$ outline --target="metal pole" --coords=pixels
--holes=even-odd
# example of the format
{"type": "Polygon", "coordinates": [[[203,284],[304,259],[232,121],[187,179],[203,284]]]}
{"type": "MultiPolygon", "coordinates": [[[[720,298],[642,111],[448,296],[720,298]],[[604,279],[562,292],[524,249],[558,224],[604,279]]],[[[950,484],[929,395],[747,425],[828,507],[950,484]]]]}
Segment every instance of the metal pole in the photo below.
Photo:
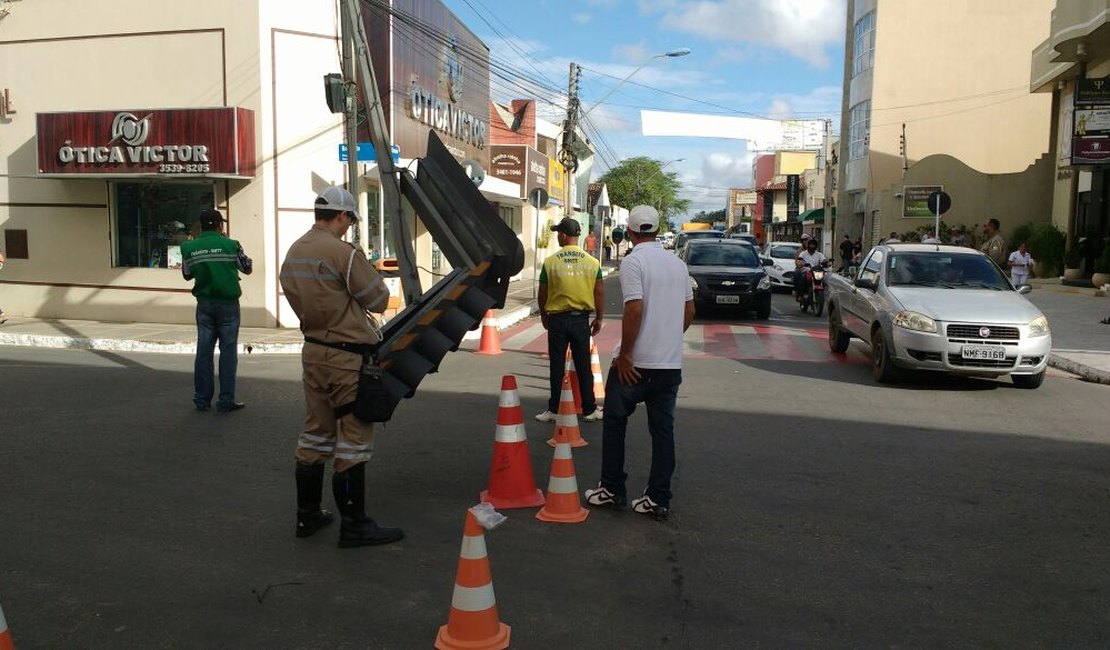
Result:
{"type": "MultiPolygon", "coordinates": [[[[356,98],[358,88],[355,78],[355,69],[353,55],[353,37],[349,13],[343,11],[342,20],[342,66],[345,96],[344,110],[345,136],[348,149],[347,172],[347,189],[356,197],[356,204],[361,205],[359,182],[357,147],[357,121],[356,98]]],[[[365,252],[362,242],[361,232],[368,220],[364,218],[356,227],[353,234],[353,243],[365,252]]]]}

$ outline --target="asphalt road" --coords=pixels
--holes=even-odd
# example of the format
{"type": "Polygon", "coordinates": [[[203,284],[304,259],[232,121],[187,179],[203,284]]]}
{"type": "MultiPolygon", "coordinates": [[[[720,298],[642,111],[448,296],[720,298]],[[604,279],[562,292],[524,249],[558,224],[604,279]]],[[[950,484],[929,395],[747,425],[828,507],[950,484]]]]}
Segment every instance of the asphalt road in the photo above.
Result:
{"type": "MultiPolygon", "coordinates": [[[[505,511],[510,521],[486,535],[498,604],[519,648],[966,647],[1106,647],[1110,640],[1110,522],[1105,514],[1110,491],[1110,389],[1053,373],[1037,391],[1018,390],[1005,381],[936,379],[892,387],[873,384],[867,364],[701,356],[688,361],[678,406],[678,458],[672,519],[664,524],[630,513],[595,512],[578,526],[540,523],[530,510],[505,511]]],[[[515,373],[527,416],[543,410],[547,363],[535,353],[509,351],[495,358],[453,352],[379,435],[369,477],[371,515],[406,529],[407,539],[389,547],[338,550],[333,528],[305,541],[294,538],[293,450],[302,413],[297,357],[242,356],[239,395],[249,407],[233,415],[191,410],[191,357],[4,348],[0,350],[4,423],[0,439],[0,602],[18,648],[429,648],[448,614],[465,513],[487,481],[501,375],[515,373]]],[[[643,487],[649,461],[645,419],[640,411],[631,424],[628,460],[632,494],[643,487]]],[[[600,468],[600,424],[582,425],[589,446],[574,453],[580,488],[594,484],[600,468]]],[[[543,489],[551,462],[550,426],[527,420],[536,479],[543,489]]],[[[820,319],[792,315],[788,296],[777,296],[773,327],[793,327],[820,319]]],[[[620,301],[610,280],[610,313],[620,301]]]]}

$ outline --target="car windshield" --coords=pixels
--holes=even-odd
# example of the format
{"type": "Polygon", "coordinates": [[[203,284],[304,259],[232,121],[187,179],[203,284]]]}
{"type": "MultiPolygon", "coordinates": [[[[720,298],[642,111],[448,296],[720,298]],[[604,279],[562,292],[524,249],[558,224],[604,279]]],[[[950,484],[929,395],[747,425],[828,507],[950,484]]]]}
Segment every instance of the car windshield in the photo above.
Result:
{"type": "Polygon", "coordinates": [[[798,246],[774,245],[770,249],[770,255],[772,258],[783,259],[794,259],[799,248],[798,246]]]}
{"type": "Polygon", "coordinates": [[[890,255],[887,260],[887,284],[891,286],[905,286],[909,285],[945,288],[974,288],[994,290],[1007,290],[1012,289],[1006,279],[995,265],[985,256],[966,254],[949,254],[933,252],[905,252],[890,255]]]}
{"type": "Polygon", "coordinates": [[[703,245],[691,246],[688,256],[687,263],[693,266],[731,266],[758,267],[759,263],[753,247],[743,245],[729,245],[703,245]]]}

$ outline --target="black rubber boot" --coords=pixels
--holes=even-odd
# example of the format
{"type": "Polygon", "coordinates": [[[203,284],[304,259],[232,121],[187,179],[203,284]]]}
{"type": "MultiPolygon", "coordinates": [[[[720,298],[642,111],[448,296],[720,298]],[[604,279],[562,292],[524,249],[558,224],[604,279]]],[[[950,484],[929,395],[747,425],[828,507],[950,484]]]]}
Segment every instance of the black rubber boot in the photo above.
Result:
{"type": "Polygon", "coordinates": [[[311,465],[297,463],[295,472],[297,491],[297,514],[296,537],[308,537],[330,524],[334,518],[331,512],[321,509],[323,482],[325,468],[323,464],[311,465]]]}
{"type": "Polygon", "coordinates": [[[333,494],[341,517],[341,526],[338,544],[339,548],[347,548],[391,543],[402,539],[404,535],[402,529],[382,527],[365,514],[365,463],[361,463],[344,472],[333,474],[332,481],[333,494]]]}

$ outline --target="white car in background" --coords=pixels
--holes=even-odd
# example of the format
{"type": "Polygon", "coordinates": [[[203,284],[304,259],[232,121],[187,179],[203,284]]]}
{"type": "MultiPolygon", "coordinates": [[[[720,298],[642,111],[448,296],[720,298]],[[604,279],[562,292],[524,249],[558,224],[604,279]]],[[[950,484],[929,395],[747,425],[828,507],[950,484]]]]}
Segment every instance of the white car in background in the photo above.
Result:
{"type": "Polygon", "coordinates": [[[793,242],[772,242],[766,244],[761,254],[763,258],[771,260],[772,264],[764,267],[772,283],[772,289],[781,288],[789,290],[793,289],[793,274],[795,270],[795,258],[801,247],[801,243],[793,242]]]}

